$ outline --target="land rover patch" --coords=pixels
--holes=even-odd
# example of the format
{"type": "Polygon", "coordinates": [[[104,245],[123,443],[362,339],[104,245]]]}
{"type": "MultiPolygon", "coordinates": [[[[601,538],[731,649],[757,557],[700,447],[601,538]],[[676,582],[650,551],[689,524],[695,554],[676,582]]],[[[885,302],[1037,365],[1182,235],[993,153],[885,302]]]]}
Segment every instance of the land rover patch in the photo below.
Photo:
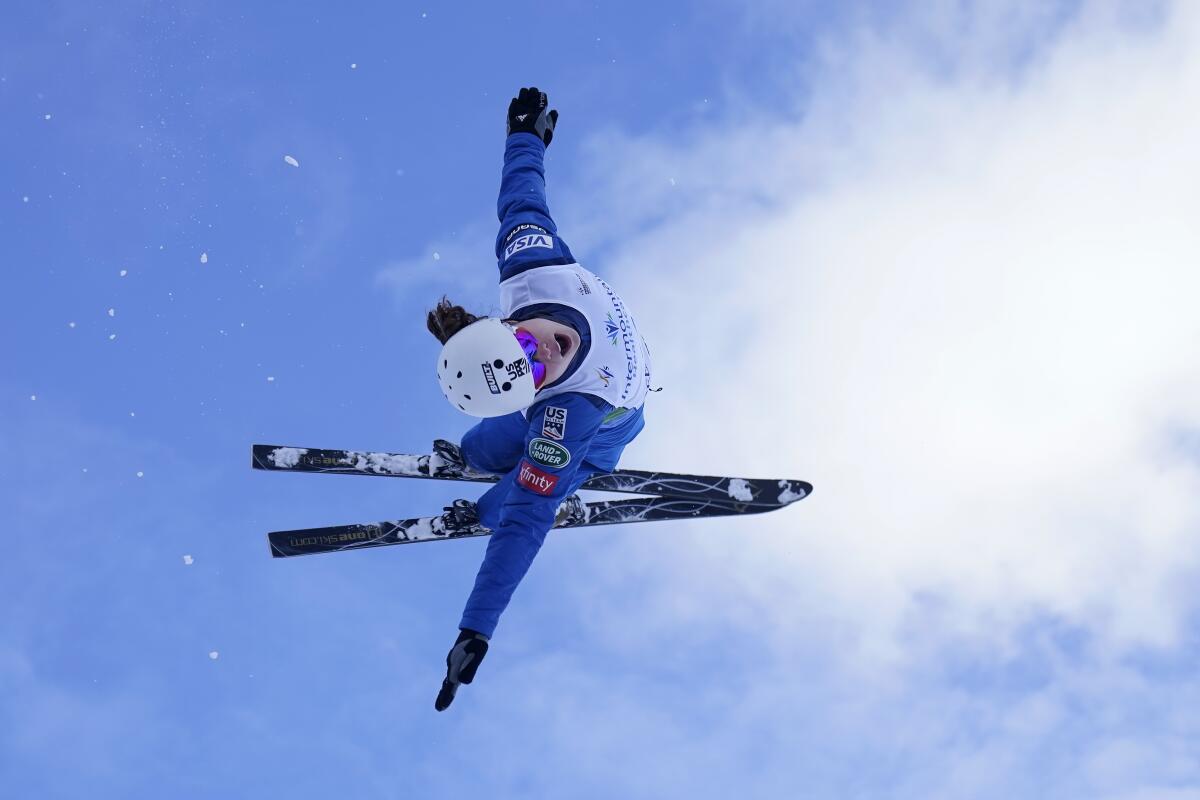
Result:
{"type": "Polygon", "coordinates": [[[551,468],[560,469],[568,465],[571,459],[571,454],[566,448],[555,442],[542,438],[535,438],[528,445],[528,455],[534,462],[551,468]]]}

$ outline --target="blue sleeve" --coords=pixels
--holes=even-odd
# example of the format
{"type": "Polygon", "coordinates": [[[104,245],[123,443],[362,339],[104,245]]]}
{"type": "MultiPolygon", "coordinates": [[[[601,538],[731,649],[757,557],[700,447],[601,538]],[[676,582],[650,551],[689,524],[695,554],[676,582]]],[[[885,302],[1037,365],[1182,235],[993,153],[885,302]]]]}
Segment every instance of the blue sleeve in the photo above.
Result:
{"type": "Polygon", "coordinates": [[[507,137],[497,210],[500,223],[495,249],[502,280],[530,268],[552,264],[574,264],[574,258],[566,244],[559,236],[547,204],[544,171],[545,144],[535,135],[530,133],[515,133],[507,137]]]}
{"type": "Polygon", "coordinates": [[[493,533],[459,626],[478,631],[490,637],[517,586],[525,575],[552,525],[559,505],[591,471],[579,469],[610,405],[581,394],[567,393],[536,403],[530,407],[524,446],[519,463],[480,500],[480,515],[486,525],[493,526],[493,533]]]}

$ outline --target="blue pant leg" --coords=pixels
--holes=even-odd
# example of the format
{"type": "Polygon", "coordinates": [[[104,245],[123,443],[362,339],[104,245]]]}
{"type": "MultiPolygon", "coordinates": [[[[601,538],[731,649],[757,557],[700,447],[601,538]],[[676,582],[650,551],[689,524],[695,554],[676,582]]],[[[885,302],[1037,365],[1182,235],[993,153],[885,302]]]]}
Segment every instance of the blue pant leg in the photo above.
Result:
{"type": "MultiPolygon", "coordinates": [[[[500,509],[509,493],[512,489],[515,478],[515,471],[510,471],[497,484],[493,486],[476,501],[481,524],[493,530],[498,529],[500,522],[500,509]]],[[[583,483],[590,477],[600,471],[585,463],[580,468],[572,481],[568,486],[567,496],[576,492],[583,483]]]]}
{"type": "Polygon", "coordinates": [[[495,473],[505,473],[512,469],[521,458],[528,424],[519,411],[505,416],[484,419],[465,433],[460,444],[463,455],[470,466],[478,470],[495,473]]]}
{"type": "Polygon", "coordinates": [[[587,462],[601,472],[610,472],[616,469],[623,450],[643,429],[645,425],[643,408],[639,407],[625,415],[620,424],[600,431],[591,444],[585,457],[587,462]]]}

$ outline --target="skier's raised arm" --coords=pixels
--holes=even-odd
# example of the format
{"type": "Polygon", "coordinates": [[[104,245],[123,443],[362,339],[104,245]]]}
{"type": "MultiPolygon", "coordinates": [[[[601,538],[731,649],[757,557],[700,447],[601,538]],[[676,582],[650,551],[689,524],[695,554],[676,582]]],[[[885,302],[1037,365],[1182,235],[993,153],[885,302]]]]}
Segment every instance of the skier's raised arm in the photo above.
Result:
{"type": "Polygon", "coordinates": [[[508,112],[506,144],[497,212],[500,223],[495,249],[502,280],[536,266],[573,263],[574,259],[568,247],[559,237],[547,204],[544,171],[544,154],[552,139],[558,116],[557,110],[547,110],[547,95],[534,87],[521,89],[518,96],[511,101],[508,112]]]}

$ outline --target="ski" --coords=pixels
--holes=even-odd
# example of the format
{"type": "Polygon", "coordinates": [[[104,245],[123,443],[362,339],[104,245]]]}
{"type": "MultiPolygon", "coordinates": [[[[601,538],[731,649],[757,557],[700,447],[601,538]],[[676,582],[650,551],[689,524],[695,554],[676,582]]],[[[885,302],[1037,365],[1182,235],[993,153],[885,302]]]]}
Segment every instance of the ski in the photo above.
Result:
{"type": "MultiPolygon", "coordinates": [[[[442,479],[486,483],[496,483],[502,476],[457,466],[437,454],[415,454],[288,447],[255,443],[252,454],[252,467],[261,470],[442,479]]],[[[781,507],[800,500],[812,492],[812,486],[806,481],[778,479],[757,479],[620,469],[613,472],[591,476],[580,488],[588,490],[654,495],[703,501],[708,500],[774,508],[781,507]]]]}
{"type": "MultiPolygon", "coordinates": [[[[451,514],[430,517],[274,532],[268,534],[272,556],[278,558],[420,542],[465,538],[490,535],[491,531],[476,521],[457,522],[451,514]]],[[[764,513],[778,506],[732,503],[727,501],[661,497],[585,502],[577,495],[570,495],[559,508],[554,528],[565,528],[764,513]]]]}

